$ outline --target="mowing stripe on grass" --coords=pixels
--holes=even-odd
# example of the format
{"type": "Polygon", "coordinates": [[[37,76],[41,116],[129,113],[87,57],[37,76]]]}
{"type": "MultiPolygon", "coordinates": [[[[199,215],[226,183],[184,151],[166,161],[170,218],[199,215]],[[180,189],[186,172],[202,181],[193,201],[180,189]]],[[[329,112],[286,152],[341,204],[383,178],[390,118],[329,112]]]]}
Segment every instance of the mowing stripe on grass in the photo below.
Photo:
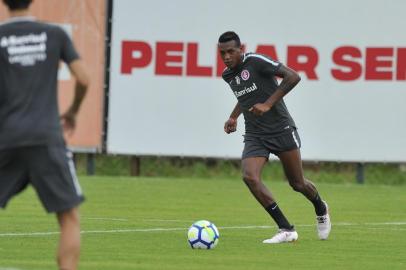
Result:
{"type": "Polygon", "coordinates": [[[143,219],[143,221],[152,222],[185,222],[192,223],[194,222],[190,220],[186,220],[170,219],[143,219]]]}
{"type": "MultiPolygon", "coordinates": [[[[81,231],[81,234],[95,234],[118,233],[144,232],[154,232],[177,231],[182,231],[188,229],[184,227],[179,227],[177,228],[155,228],[133,229],[127,229],[105,230],[95,230],[81,231]]],[[[392,222],[370,223],[349,223],[345,222],[339,223],[333,223],[333,226],[395,226],[402,226],[406,225],[406,221],[401,221],[397,222],[392,222]]],[[[60,232],[27,232],[25,233],[0,233],[0,237],[15,237],[38,236],[43,236],[56,235],[60,232]]],[[[276,228],[276,226],[262,225],[247,225],[245,226],[230,226],[218,227],[222,230],[226,229],[263,229],[276,228]]],[[[294,225],[297,227],[314,227],[316,224],[303,224],[301,225],[294,225]]]]}
{"type": "Polygon", "coordinates": [[[82,217],[81,219],[93,220],[97,220],[112,221],[128,221],[128,219],[122,218],[109,218],[93,217],[82,217]]]}

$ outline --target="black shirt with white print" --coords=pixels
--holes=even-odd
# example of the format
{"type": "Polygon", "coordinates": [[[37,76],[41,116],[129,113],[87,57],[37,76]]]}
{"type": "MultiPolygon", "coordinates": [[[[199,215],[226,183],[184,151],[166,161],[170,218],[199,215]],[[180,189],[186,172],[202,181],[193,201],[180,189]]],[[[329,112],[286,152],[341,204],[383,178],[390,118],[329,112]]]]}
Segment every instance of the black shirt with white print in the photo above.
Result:
{"type": "Polygon", "coordinates": [[[57,79],[58,67],[61,60],[68,64],[79,57],[67,33],[58,26],[40,22],[30,17],[17,17],[0,24],[0,149],[24,146],[58,144],[64,144],[59,116],[57,94],[57,79]]]}

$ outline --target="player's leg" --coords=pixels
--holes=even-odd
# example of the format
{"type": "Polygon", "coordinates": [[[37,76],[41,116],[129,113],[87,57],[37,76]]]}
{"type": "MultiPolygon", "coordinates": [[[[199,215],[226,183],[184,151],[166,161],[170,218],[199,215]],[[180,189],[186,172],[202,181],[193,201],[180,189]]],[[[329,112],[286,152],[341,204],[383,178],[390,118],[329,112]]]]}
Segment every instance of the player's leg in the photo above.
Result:
{"type": "Polygon", "coordinates": [[[77,269],[80,246],[80,231],[78,206],[84,199],[80,186],[77,179],[72,159],[72,154],[62,145],[57,145],[53,146],[37,146],[27,148],[25,155],[29,164],[30,180],[32,184],[37,192],[42,203],[48,212],[55,212],[59,221],[61,233],[59,246],[57,253],[57,259],[60,269],[66,270],[77,269]]]}
{"type": "Polygon", "coordinates": [[[272,194],[269,190],[264,184],[261,180],[261,173],[263,168],[267,161],[267,158],[263,157],[251,157],[242,159],[243,179],[245,183],[253,195],[257,200],[265,209],[270,215],[278,226],[279,230],[277,234],[271,238],[263,241],[265,243],[276,243],[291,242],[297,240],[298,236],[292,225],[291,225],[283,214],[276,202],[272,194]]]}
{"type": "Polygon", "coordinates": [[[78,208],[73,208],[69,210],[57,213],[57,216],[60,227],[60,240],[58,249],[57,254],[57,259],[60,270],[76,270],[78,264],[80,252],[80,229],[79,212],[78,208]]]}
{"type": "Polygon", "coordinates": [[[293,227],[288,221],[279,208],[272,194],[269,190],[264,184],[261,179],[261,173],[264,166],[267,161],[267,158],[261,157],[250,157],[242,160],[243,179],[245,183],[253,195],[257,200],[265,209],[271,216],[275,221],[279,228],[289,230],[293,228],[293,227]]]}
{"type": "Polygon", "coordinates": [[[271,193],[263,183],[261,180],[261,173],[263,168],[267,161],[267,158],[263,157],[250,157],[242,160],[243,179],[245,183],[253,195],[261,205],[265,208],[274,203],[275,201],[271,193]]]}
{"type": "Polygon", "coordinates": [[[278,154],[278,156],[283,166],[285,175],[289,182],[289,183],[294,190],[301,193],[309,200],[313,203],[317,215],[323,215],[326,211],[326,207],[321,199],[315,186],[312,182],[304,178],[300,153],[300,149],[293,149],[293,150],[282,152],[278,154]]]}
{"type": "Polygon", "coordinates": [[[292,188],[296,191],[301,193],[310,201],[311,201],[315,209],[317,222],[318,234],[321,239],[327,239],[328,236],[331,230],[331,226],[330,217],[328,211],[328,207],[326,203],[322,200],[314,184],[303,176],[302,162],[299,148],[279,153],[278,156],[283,166],[285,174],[292,188]]]}

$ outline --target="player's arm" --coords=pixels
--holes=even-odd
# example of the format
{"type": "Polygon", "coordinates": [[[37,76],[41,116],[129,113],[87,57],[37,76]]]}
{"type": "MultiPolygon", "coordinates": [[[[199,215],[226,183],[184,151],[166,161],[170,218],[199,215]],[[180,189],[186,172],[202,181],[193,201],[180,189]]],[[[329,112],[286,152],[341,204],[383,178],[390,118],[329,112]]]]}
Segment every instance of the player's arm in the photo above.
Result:
{"type": "Polygon", "coordinates": [[[89,78],[83,64],[82,60],[77,59],[69,63],[69,68],[72,74],[76,80],[74,97],[72,103],[66,112],[61,116],[64,129],[71,133],[74,129],[76,125],[76,117],[89,86],[89,78]]]}
{"type": "Polygon", "coordinates": [[[241,113],[241,110],[238,101],[232,112],[230,115],[229,119],[225,122],[224,127],[224,131],[228,134],[229,134],[236,131],[237,127],[237,120],[241,113]]]}
{"type": "Polygon", "coordinates": [[[263,103],[257,103],[248,110],[257,115],[261,115],[266,112],[270,110],[274,104],[275,104],[280,100],[290,91],[298,84],[301,79],[299,75],[293,70],[288,67],[281,64],[275,73],[277,76],[282,78],[282,80],[275,92],[263,103]]]}

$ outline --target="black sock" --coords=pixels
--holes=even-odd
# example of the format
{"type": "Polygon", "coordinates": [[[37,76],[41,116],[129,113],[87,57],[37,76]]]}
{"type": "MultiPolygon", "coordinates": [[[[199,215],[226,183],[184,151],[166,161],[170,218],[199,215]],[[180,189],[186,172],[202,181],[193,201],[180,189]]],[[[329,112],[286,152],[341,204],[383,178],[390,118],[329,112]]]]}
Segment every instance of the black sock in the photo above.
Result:
{"type": "Polygon", "coordinates": [[[327,210],[326,207],[318,193],[317,193],[315,198],[312,200],[311,201],[313,204],[315,209],[316,215],[320,216],[325,215],[327,210]]]}
{"type": "Polygon", "coordinates": [[[281,211],[276,202],[273,203],[264,209],[266,209],[266,210],[271,216],[277,224],[280,229],[282,229],[293,230],[294,226],[291,225],[281,211]]]}

